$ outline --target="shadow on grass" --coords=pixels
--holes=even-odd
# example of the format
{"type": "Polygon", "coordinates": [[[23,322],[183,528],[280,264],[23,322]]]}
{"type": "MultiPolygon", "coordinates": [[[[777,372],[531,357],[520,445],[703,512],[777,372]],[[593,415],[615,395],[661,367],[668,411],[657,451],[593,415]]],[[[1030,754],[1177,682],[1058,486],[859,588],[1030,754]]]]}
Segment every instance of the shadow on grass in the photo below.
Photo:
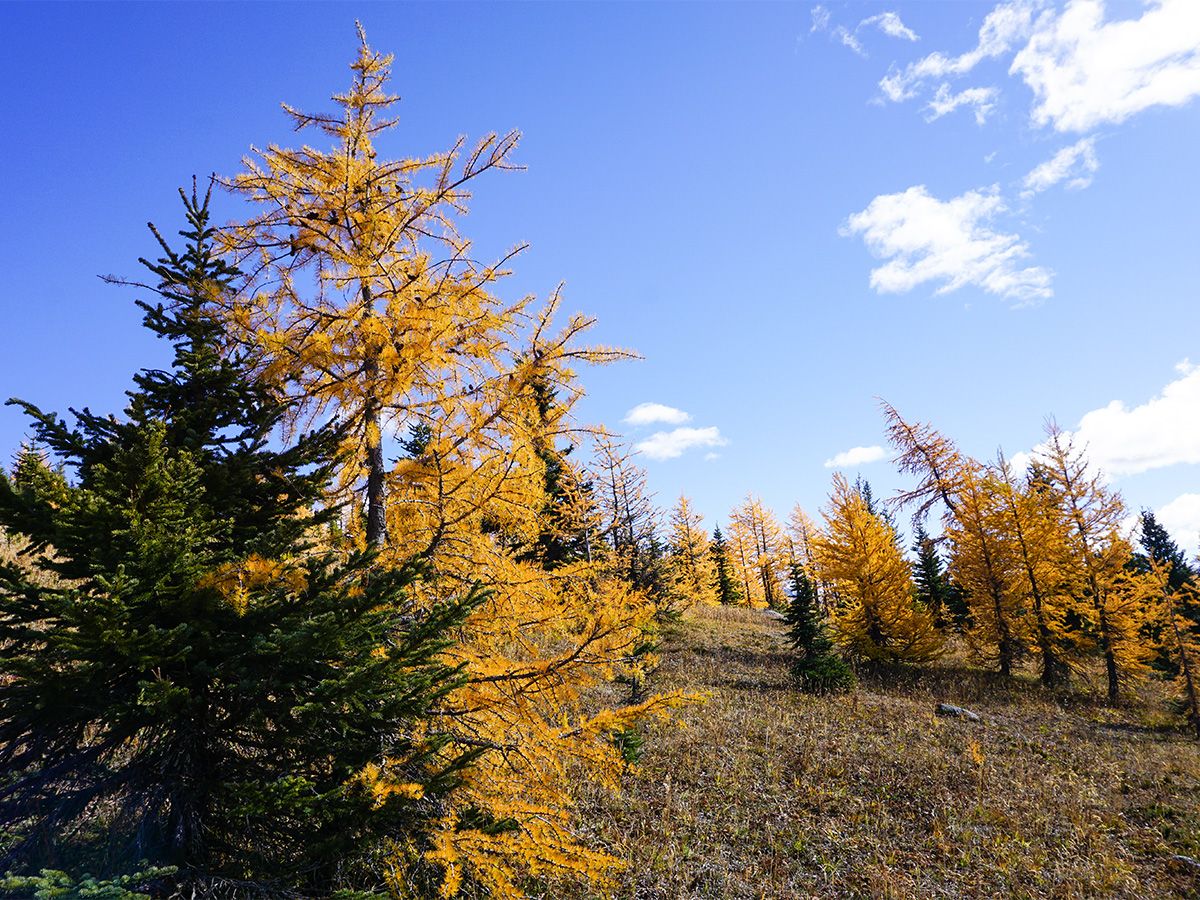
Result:
{"type": "Polygon", "coordinates": [[[758,679],[742,678],[722,681],[721,686],[732,690],[771,695],[775,695],[794,689],[794,683],[789,679],[758,679]]]}
{"type": "Polygon", "coordinates": [[[873,693],[910,698],[919,697],[966,706],[977,705],[993,709],[997,708],[1027,706],[1032,700],[1054,705],[1065,711],[1087,711],[1110,710],[1127,706],[1127,701],[1112,705],[1100,691],[1078,681],[1066,687],[1049,688],[1042,684],[1034,673],[1022,671],[1008,677],[997,672],[966,665],[907,666],[878,664],[860,665],[856,670],[860,686],[873,693]]]}
{"type": "Polygon", "coordinates": [[[790,653],[778,650],[758,650],[749,648],[724,646],[704,647],[688,647],[686,651],[698,657],[707,657],[731,663],[768,668],[780,667],[785,670],[789,667],[792,658],[790,653]]]}

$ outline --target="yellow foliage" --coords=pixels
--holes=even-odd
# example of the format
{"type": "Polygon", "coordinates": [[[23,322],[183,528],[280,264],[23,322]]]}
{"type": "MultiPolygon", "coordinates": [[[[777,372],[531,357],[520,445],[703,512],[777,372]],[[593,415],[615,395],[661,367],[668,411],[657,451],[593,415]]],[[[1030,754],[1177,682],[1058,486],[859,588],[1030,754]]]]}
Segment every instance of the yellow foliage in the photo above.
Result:
{"type": "Polygon", "coordinates": [[[916,504],[920,516],[940,500],[945,506],[944,524],[952,545],[951,571],[966,591],[972,623],[967,635],[981,656],[992,646],[1004,672],[1026,646],[1036,644],[1043,658],[1043,681],[1054,684],[1065,679],[1070,656],[1092,645],[1104,659],[1110,698],[1117,697],[1120,683],[1144,673],[1149,648],[1142,638],[1147,614],[1144,594],[1131,581],[1127,566],[1133,551],[1120,532],[1126,509],[1119,495],[1109,490],[1098,473],[1091,472],[1082,453],[1072,447],[1070,437],[1052,423],[1023,484],[1017,482],[1003,456],[990,468],[962,455],[953,444],[928,425],[907,423],[893,407],[883,404],[890,439],[897,449],[900,469],[919,478],[918,486],[902,494],[899,500],[916,504]]]}
{"type": "Polygon", "coordinates": [[[266,588],[284,589],[291,593],[302,591],[308,582],[304,570],[284,560],[268,559],[253,554],[246,559],[225,564],[207,574],[198,586],[215,590],[241,615],[247,613],[250,593],[266,588]]]}
{"type": "Polygon", "coordinates": [[[1007,511],[1002,502],[1001,484],[993,474],[974,460],[963,459],[954,479],[954,513],[947,522],[946,533],[951,546],[950,575],[965,591],[965,597],[970,613],[970,623],[965,633],[974,656],[978,659],[997,661],[1003,674],[1011,674],[1013,663],[1022,653],[1029,641],[1024,593],[1014,588],[1020,576],[1018,549],[1011,539],[1007,511]]]}
{"type": "MultiPolygon", "coordinates": [[[[309,114],[285,107],[299,129],[314,129],[333,139],[332,149],[266,147],[228,184],[257,208],[252,218],[228,230],[227,249],[247,278],[229,326],[260,355],[262,378],[293,395],[294,428],[335,417],[348,427],[344,459],[333,501],[350,500],[347,531],[357,543],[377,546],[382,565],[399,565],[419,556],[436,576],[422,587],[417,602],[432,605],[478,581],[490,587],[489,599],[471,615],[447,656],[468,666],[469,680],[439,710],[454,747],[486,750],[447,809],[429,858],[444,869],[446,897],[470,880],[497,896],[520,896],[518,886],[527,876],[573,874],[601,885],[618,861],[588,846],[572,826],[576,793],[584,780],[614,786],[623,763],[611,734],[682,701],[674,694],[624,706],[609,685],[618,677],[636,678],[651,661],[635,653],[653,627],[654,605],[591,559],[549,570],[524,552],[545,528],[547,450],[570,425],[569,411],[582,392],[573,369],[580,362],[605,363],[631,354],[576,342],[593,321],[577,314],[557,328],[558,291],[539,307],[532,297],[504,301],[493,290],[521,246],[490,265],[475,261],[455,222],[466,210],[470,183],[485,171],[510,169],[519,134],[488,135],[467,153],[461,140],[445,153],[397,160],[380,159],[373,142],[396,123],[388,114],[396,99],[384,91],[392,58],[373,52],[363,39],[349,90],[332,98],[340,109],[334,114],[309,114]],[[516,827],[494,833],[456,826],[469,808],[516,827]],[[389,441],[401,441],[399,459],[389,466],[384,450],[389,441]],[[552,418],[540,406],[547,390],[558,394],[552,418]]],[[[383,764],[361,775],[377,797],[412,788],[383,764]]],[[[582,529],[594,527],[578,485],[567,492],[582,529]]]]}
{"type": "Polygon", "coordinates": [[[866,659],[892,662],[929,660],[941,654],[942,642],[929,611],[916,600],[909,564],[902,554],[892,527],[870,511],[863,497],[839,474],[834,477],[832,493],[825,513],[826,531],[814,541],[817,566],[823,580],[828,583],[832,591],[830,614],[833,636],[847,651],[866,659]]]}
{"type": "Polygon", "coordinates": [[[669,517],[668,554],[668,567],[672,590],[680,599],[683,607],[698,603],[706,605],[718,604],[715,569],[710,549],[710,542],[700,514],[693,511],[690,499],[681,495],[669,517]]]}
{"type": "Polygon", "coordinates": [[[1200,628],[1186,612],[1200,609],[1200,593],[1194,580],[1190,580],[1172,592],[1169,584],[1172,567],[1148,557],[1149,570],[1142,578],[1141,590],[1147,598],[1146,607],[1151,610],[1151,619],[1161,630],[1163,647],[1178,670],[1174,681],[1193,727],[1200,737],[1200,628]]]}
{"type": "Polygon", "coordinates": [[[1026,478],[1021,482],[1016,480],[1006,459],[1001,453],[996,464],[993,484],[1002,510],[1003,524],[1016,559],[1018,572],[1012,582],[1012,589],[1020,594],[1019,603],[1029,612],[1029,629],[1042,658],[1042,681],[1049,685],[1059,685],[1067,679],[1070,658],[1077,646],[1075,630],[1068,624],[1075,605],[1073,576],[1067,562],[1062,512],[1053,493],[1044,483],[1026,478]]]}
{"type": "Polygon", "coordinates": [[[787,600],[783,585],[786,579],[789,561],[788,546],[784,538],[783,531],[774,515],[759,498],[751,495],[731,514],[730,543],[734,549],[735,559],[741,570],[742,584],[749,605],[776,608],[786,605],[787,600]]]}
{"type": "Polygon", "coordinates": [[[1062,513],[1063,565],[1072,571],[1081,596],[1076,612],[1083,617],[1105,662],[1109,697],[1116,699],[1121,683],[1145,673],[1149,649],[1141,637],[1146,620],[1146,609],[1126,567],[1133,550],[1120,532],[1126,513],[1122,497],[1108,488],[1100,474],[1091,470],[1081,451],[1073,447],[1070,437],[1051,422],[1047,427],[1047,438],[1035,461],[1035,467],[1062,513]]]}

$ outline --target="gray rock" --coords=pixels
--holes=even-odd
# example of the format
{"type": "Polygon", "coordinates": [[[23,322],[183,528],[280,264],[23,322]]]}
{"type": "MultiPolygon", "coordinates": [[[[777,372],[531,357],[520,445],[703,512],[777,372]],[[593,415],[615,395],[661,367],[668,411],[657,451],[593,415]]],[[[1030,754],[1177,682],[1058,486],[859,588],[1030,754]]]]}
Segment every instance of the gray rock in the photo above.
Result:
{"type": "Polygon", "coordinates": [[[785,616],[779,612],[772,609],[768,609],[764,611],[765,616],[769,618],[782,621],[785,620],[785,616]]]}
{"type": "Polygon", "coordinates": [[[1188,856],[1182,855],[1172,855],[1171,860],[1176,864],[1194,871],[1200,871],[1200,861],[1188,856]]]}
{"type": "Polygon", "coordinates": [[[937,706],[936,715],[950,717],[961,718],[971,722],[981,722],[981,717],[976,713],[967,709],[949,704],[941,703],[937,706]]]}

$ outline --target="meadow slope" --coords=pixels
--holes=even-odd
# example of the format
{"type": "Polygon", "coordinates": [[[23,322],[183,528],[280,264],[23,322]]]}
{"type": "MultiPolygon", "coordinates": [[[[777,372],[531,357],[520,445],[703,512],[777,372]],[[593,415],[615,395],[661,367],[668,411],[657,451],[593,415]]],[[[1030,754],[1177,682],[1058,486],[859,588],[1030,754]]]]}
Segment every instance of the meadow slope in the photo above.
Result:
{"type": "MultiPolygon", "coordinates": [[[[696,608],[668,636],[654,687],[709,692],[709,700],[684,710],[679,724],[651,728],[639,766],[629,774],[621,797],[591,796],[584,818],[596,839],[630,862],[616,896],[632,898],[942,897],[1145,897],[1200,896],[1200,872],[1175,856],[1200,857],[1200,747],[1147,697],[1110,709],[1085,686],[1070,694],[1048,694],[1029,677],[1005,684],[997,675],[949,663],[882,677],[863,677],[853,694],[827,698],[810,698],[789,686],[783,625],[758,611],[696,608]],[[984,716],[981,725],[934,716],[939,700],[968,706],[984,716]]],[[[567,896],[568,889],[556,885],[547,896],[567,896]]]]}

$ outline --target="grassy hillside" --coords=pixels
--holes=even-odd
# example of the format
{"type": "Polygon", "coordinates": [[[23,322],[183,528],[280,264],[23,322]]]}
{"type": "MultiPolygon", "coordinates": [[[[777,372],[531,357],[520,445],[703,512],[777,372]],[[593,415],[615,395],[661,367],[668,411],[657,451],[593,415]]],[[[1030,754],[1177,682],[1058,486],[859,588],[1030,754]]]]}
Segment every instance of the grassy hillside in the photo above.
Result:
{"type": "Polygon", "coordinates": [[[683,712],[684,727],[664,726],[649,733],[643,759],[618,800],[595,797],[586,819],[616,854],[631,861],[617,895],[636,898],[945,897],[1137,897],[1200,896],[1200,872],[1173,855],[1200,857],[1200,747],[1144,699],[1112,710],[1088,691],[1055,697],[1027,678],[1010,684],[991,674],[948,664],[884,678],[865,677],[854,694],[816,699],[790,689],[782,627],[761,612],[697,608],[678,625],[666,646],[657,686],[711,692],[710,700],[683,712]],[[980,725],[933,715],[939,700],[969,706],[985,718],[980,725]]]}

